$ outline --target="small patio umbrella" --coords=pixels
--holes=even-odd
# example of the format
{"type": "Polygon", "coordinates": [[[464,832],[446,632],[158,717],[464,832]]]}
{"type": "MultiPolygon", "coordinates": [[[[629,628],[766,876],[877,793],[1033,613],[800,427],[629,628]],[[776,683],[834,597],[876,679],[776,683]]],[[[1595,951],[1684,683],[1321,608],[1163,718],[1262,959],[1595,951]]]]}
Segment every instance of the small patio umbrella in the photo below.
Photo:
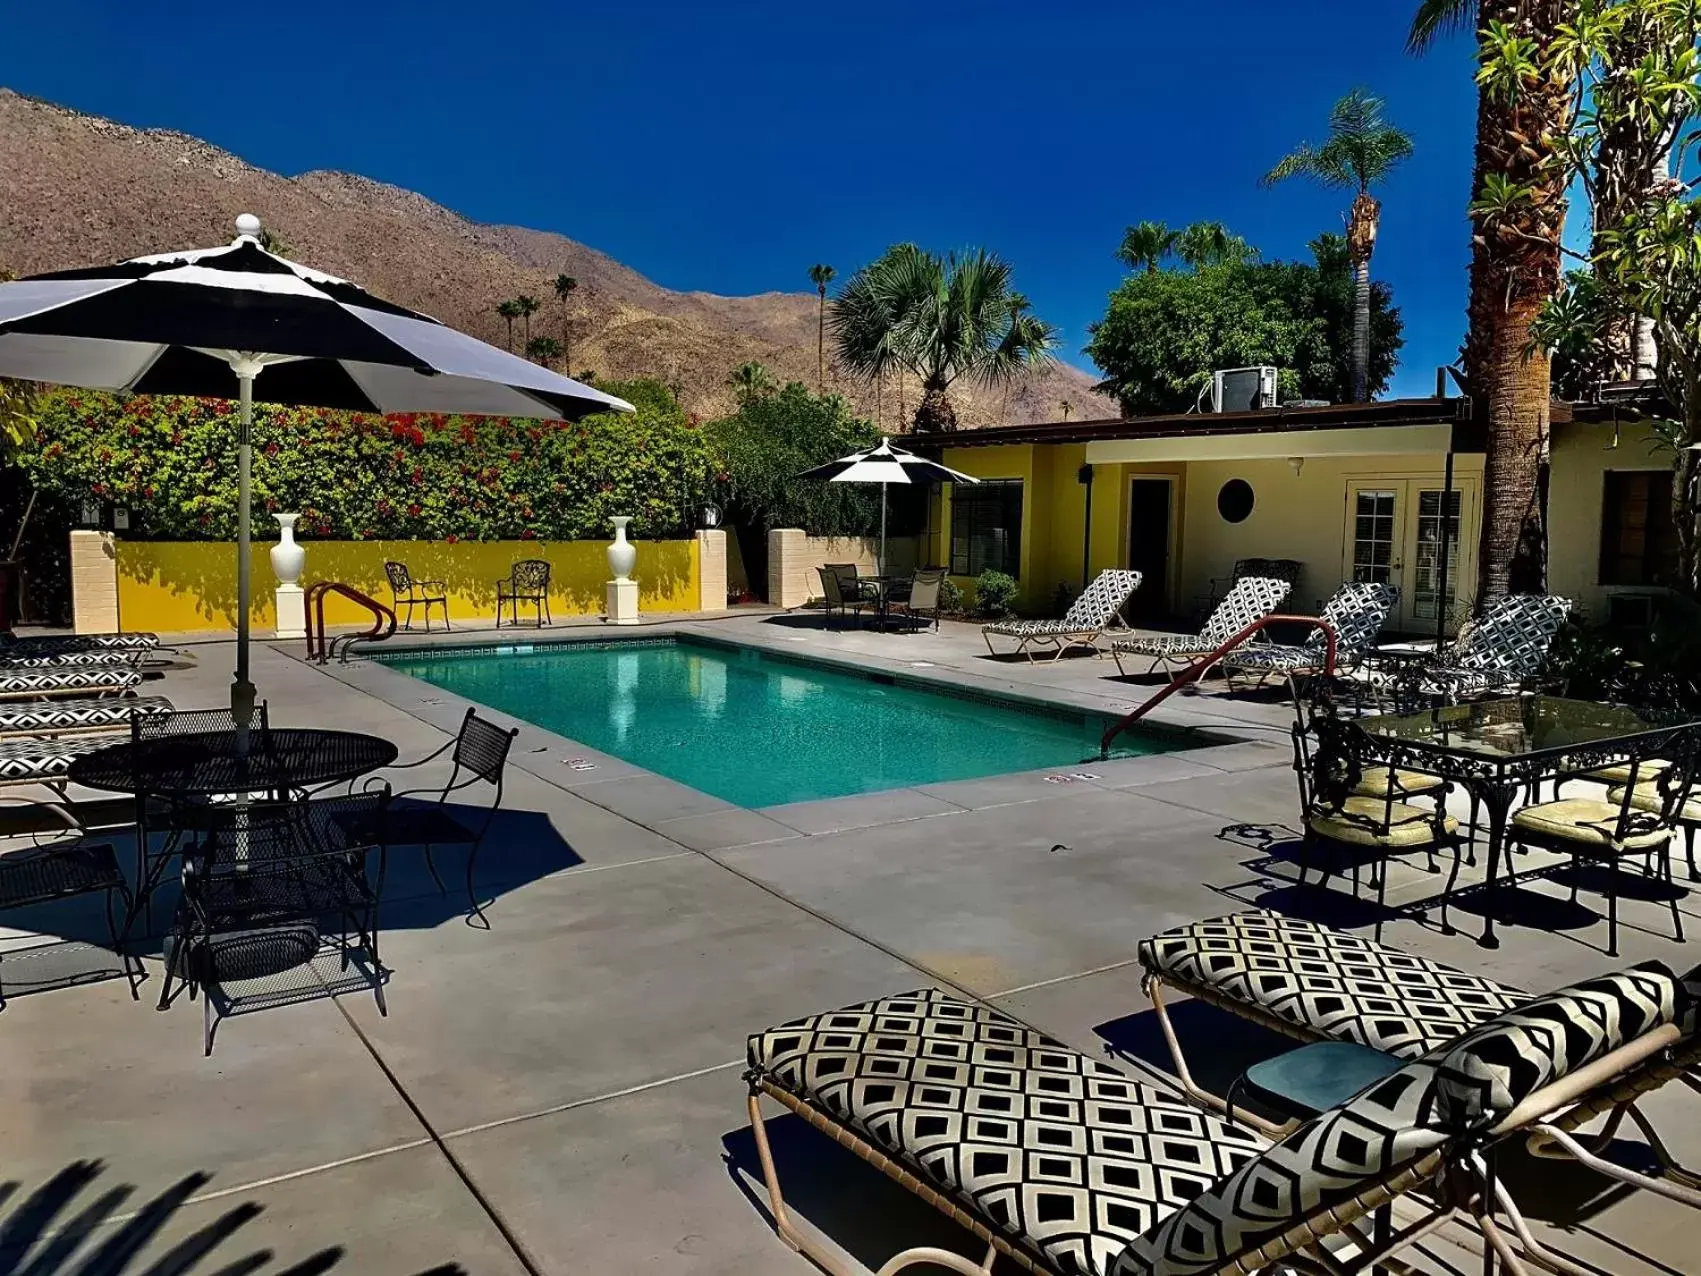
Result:
{"type": "Polygon", "coordinates": [[[238,646],[231,705],[245,720],[255,700],[249,673],[249,563],[252,400],[256,378],[264,371],[261,399],[279,404],[373,412],[455,413],[574,419],[594,412],[632,412],[632,405],[467,336],[428,317],[384,301],[356,285],[263,250],[259,218],[246,213],[237,219],[237,236],[229,246],[140,257],[110,266],[50,273],[0,284],[0,376],[107,390],[238,399],[238,646]]]}
{"type": "Polygon", "coordinates": [[[878,566],[881,576],[885,573],[887,510],[886,486],[895,483],[905,484],[934,481],[974,484],[978,479],[891,445],[888,438],[882,438],[878,446],[802,472],[796,477],[822,479],[834,482],[877,483],[882,486],[881,513],[881,542],[878,566]]]}

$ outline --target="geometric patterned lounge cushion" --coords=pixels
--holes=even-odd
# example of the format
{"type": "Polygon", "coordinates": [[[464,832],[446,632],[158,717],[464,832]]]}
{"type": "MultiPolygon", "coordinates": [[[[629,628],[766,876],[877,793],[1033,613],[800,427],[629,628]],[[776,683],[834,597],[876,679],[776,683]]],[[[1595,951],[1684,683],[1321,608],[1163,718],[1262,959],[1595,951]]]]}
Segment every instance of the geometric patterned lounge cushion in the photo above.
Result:
{"type": "Polygon", "coordinates": [[[1290,583],[1271,577],[1246,576],[1239,579],[1215,609],[1197,635],[1161,635],[1139,636],[1116,641],[1112,646],[1116,652],[1151,655],[1157,657],[1181,654],[1209,654],[1241,630],[1268,615],[1286,598],[1292,587],[1290,583]]]}
{"type": "Polygon", "coordinates": [[[48,651],[33,649],[20,649],[21,643],[0,649],[0,654],[8,664],[21,667],[124,666],[134,665],[147,654],[137,649],[118,649],[100,648],[48,651]]]}
{"type": "Polygon", "coordinates": [[[99,735],[82,735],[49,739],[21,738],[0,740],[0,784],[64,779],[73,758],[112,745],[112,738],[99,735]]]}
{"type": "Polygon", "coordinates": [[[1073,634],[1096,634],[1109,626],[1140,585],[1143,576],[1138,570],[1108,569],[1101,573],[1071,605],[1062,620],[1019,620],[984,626],[982,632],[1011,637],[1034,637],[1073,634]]]}
{"type": "Polygon", "coordinates": [[[105,666],[59,666],[41,667],[0,665],[0,695],[49,694],[83,691],[120,691],[134,687],[143,680],[142,674],[134,668],[105,666]]]}
{"type": "Polygon", "coordinates": [[[16,636],[13,632],[0,635],[0,652],[9,660],[13,654],[50,655],[68,652],[104,649],[111,650],[151,651],[159,646],[158,635],[150,632],[134,631],[63,635],[16,636]]]}
{"type": "Polygon", "coordinates": [[[1449,1140],[1449,1134],[1431,1121],[1435,1098],[1433,1066],[1415,1062],[1378,1081],[1341,1106],[1313,1118],[1226,1179],[1212,1186],[1149,1233],[1133,1240],[1112,1267],[1113,1276],[1199,1276],[1220,1271],[1226,1263],[1273,1240],[1300,1220],[1345,1204],[1377,1180],[1411,1165],[1449,1140]]]}
{"type": "Polygon", "coordinates": [[[1188,1103],[1142,1084],[999,1013],[930,988],[792,1021],[749,1038],[752,1071],[856,1132],[1055,1270],[1102,1276],[1131,1240],[1260,1153],[1267,1141],[1247,1130],[1226,1124],[1188,1103]]]}
{"type": "Polygon", "coordinates": [[[1139,958],[1146,971],[1212,991],[1221,1000],[1246,1004],[1316,1039],[1355,1042],[1410,1061],[1460,1038],[1467,1030],[1531,999],[1524,991],[1363,937],[1295,918],[1262,911],[1247,911],[1176,927],[1140,943],[1139,958]]]}
{"type": "Polygon", "coordinates": [[[1594,978],[1537,998],[1477,1028],[1457,1042],[1428,1056],[1437,1068],[1437,1117],[1455,1128],[1478,1128],[1502,1117],[1535,1092],[1655,1029],[1678,1022],[1686,1013],[1689,995],[1672,971],[1659,962],[1648,962],[1630,969],[1594,978]]]}
{"type": "Polygon", "coordinates": [[[0,702],[0,733],[45,732],[127,726],[133,716],[153,717],[170,714],[174,710],[170,700],[159,696],[140,697],[0,702]]]}
{"type": "MultiPolygon", "coordinates": [[[[1337,667],[1353,667],[1379,633],[1398,597],[1398,587],[1379,583],[1354,581],[1343,584],[1326,604],[1321,617],[1335,631],[1337,667]]],[[[1271,645],[1242,648],[1230,654],[1224,661],[1226,667],[1264,672],[1272,672],[1320,667],[1326,652],[1327,640],[1323,628],[1316,628],[1300,646],[1271,645]]]]}

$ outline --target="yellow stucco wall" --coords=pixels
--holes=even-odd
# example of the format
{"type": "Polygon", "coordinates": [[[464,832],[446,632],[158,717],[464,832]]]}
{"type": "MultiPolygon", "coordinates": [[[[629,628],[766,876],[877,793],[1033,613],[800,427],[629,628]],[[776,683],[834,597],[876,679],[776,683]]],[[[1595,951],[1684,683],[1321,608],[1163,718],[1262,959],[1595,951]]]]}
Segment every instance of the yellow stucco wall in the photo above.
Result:
{"type": "Polygon", "coordinates": [[[1598,581],[1605,480],[1607,471],[1670,471],[1671,453],[1657,448],[1655,436],[1644,426],[1570,425],[1554,432],[1549,494],[1549,581],[1552,592],[1571,599],[1592,619],[1604,619],[1607,598],[1614,593],[1648,593],[1647,587],[1603,587],[1598,581]]]}
{"type": "MultiPolygon", "coordinates": [[[[495,614],[495,583],[520,558],[544,558],[553,565],[549,604],[554,617],[602,613],[608,570],[604,543],[511,541],[458,543],[407,541],[309,542],[303,584],[321,580],[342,580],[387,605],[392,597],[382,570],[386,559],[404,561],[416,577],[444,581],[450,620],[487,619],[495,614]]],[[[236,608],[236,559],[234,543],[118,542],[117,550],[119,624],[122,628],[163,633],[234,628],[236,608]]],[[[636,570],[641,608],[659,611],[695,611],[699,606],[699,551],[695,541],[639,541],[636,570]]],[[[251,624],[257,629],[275,626],[269,543],[253,545],[251,624]]],[[[364,622],[371,615],[346,599],[327,599],[326,621],[332,625],[364,622]]]]}

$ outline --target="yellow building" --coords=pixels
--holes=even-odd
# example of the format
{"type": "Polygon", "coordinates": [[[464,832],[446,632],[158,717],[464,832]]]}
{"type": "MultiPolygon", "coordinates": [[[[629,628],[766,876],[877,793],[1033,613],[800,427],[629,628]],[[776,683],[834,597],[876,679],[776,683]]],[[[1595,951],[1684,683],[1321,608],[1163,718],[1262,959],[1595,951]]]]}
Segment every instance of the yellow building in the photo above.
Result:
{"type": "MultiPolygon", "coordinates": [[[[1329,407],[989,428],[958,434],[942,450],[943,463],[984,481],[942,490],[930,518],[925,558],[945,565],[964,588],[984,569],[1005,570],[1019,581],[1024,610],[1051,612],[1061,589],[1077,593],[1085,579],[1108,567],[1134,567],[1146,576],[1130,613],[1149,623],[1195,615],[1246,558],[1292,559],[1303,568],[1289,607],[1313,613],[1343,580],[1376,578],[1400,586],[1401,602],[1391,625],[1407,632],[1433,632],[1440,616],[1459,617],[1474,595],[1482,506],[1483,456],[1460,417],[1463,400],[1436,398],[1329,407]],[[1449,491],[1453,538],[1443,583],[1440,548],[1449,491]]],[[[1556,403],[1549,491],[1550,589],[1604,620],[1617,594],[1648,595],[1674,544],[1667,514],[1671,465],[1646,427],[1591,420],[1556,403]]]]}

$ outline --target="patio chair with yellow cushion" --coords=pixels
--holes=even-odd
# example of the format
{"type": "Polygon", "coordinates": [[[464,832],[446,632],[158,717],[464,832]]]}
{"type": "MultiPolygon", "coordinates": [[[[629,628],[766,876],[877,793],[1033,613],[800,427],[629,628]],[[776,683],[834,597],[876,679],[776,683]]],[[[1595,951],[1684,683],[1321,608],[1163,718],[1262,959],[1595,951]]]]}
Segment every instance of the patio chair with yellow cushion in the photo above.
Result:
{"type": "Polygon", "coordinates": [[[1684,941],[1679,900],[1686,893],[1675,886],[1670,863],[1670,844],[1680,813],[1686,813],[1691,794],[1696,750],[1701,744],[1701,729],[1680,727],[1644,740],[1638,753],[1623,763],[1626,783],[1609,790],[1608,798],[1568,797],[1528,805],[1514,812],[1506,833],[1509,843],[1540,848],[1572,858],[1572,900],[1576,899],[1579,886],[1576,870],[1582,860],[1604,865],[1609,928],[1608,955],[1617,956],[1618,863],[1626,857],[1643,857],[1647,870],[1667,887],[1676,941],[1684,941]]]}
{"type": "MultiPolygon", "coordinates": [[[[1460,867],[1461,838],[1458,822],[1445,811],[1446,784],[1431,777],[1381,764],[1364,766],[1353,751],[1349,728],[1327,711],[1316,711],[1293,724],[1294,764],[1299,786],[1303,829],[1298,882],[1303,885],[1318,849],[1337,848],[1349,863],[1356,898],[1361,867],[1368,862],[1374,872],[1378,910],[1374,933],[1379,940],[1383,924],[1389,860],[1417,852],[1425,853],[1430,871],[1436,871],[1436,851],[1452,850],[1453,863],[1442,905],[1442,927],[1447,930],[1447,903],[1460,867]],[[1417,806],[1405,799],[1423,794],[1435,799],[1433,810],[1417,806]]],[[[1319,886],[1325,886],[1334,869],[1326,863],[1319,886]]]]}

